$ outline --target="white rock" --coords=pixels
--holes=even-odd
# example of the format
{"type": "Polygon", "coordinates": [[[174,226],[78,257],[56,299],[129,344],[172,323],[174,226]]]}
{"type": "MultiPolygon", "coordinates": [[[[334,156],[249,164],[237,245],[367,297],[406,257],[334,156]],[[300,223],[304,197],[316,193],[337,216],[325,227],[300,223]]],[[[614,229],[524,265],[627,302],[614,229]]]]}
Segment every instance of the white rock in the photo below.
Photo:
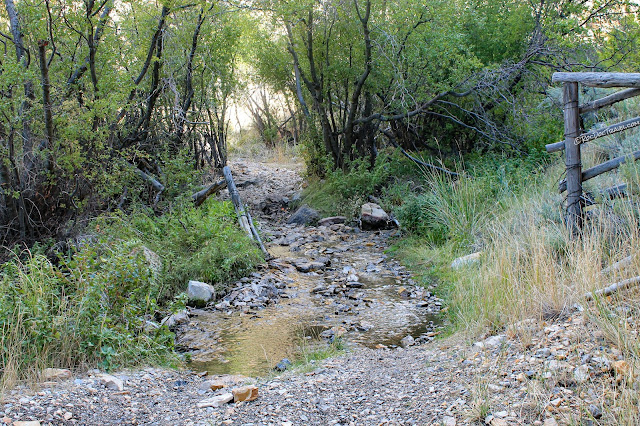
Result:
{"type": "Polygon", "coordinates": [[[444,416],[442,420],[442,424],[445,426],[456,426],[457,424],[457,422],[455,418],[450,416],[444,416]]]}
{"type": "Polygon", "coordinates": [[[588,365],[584,364],[580,366],[575,368],[573,372],[574,379],[579,383],[583,383],[589,380],[590,378],[590,374],[588,365]]]}
{"type": "Polygon", "coordinates": [[[184,324],[189,322],[189,316],[187,310],[182,310],[163,319],[163,324],[170,328],[175,327],[173,326],[184,324]]]}
{"type": "Polygon", "coordinates": [[[471,254],[457,258],[452,262],[450,267],[455,270],[463,267],[469,265],[479,262],[482,252],[476,252],[471,254]]]}
{"type": "Polygon", "coordinates": [[[98,377],[101,383],[106,387],[113,390],[120,391],[124,391],[124,382],[120,379],[114,376],[107,374],[100,374],[98,377]]]}
{"type": "Polygon", "coordinates": [[[214,407],[220,407],[234,399],[232,393],[223,393],[225,394],[218,395],[214,397],[203,400],[197,403],[197,408],[214,407]]]}
{"type": "Polygon", "coordinates": [[[361,216],[360,220],[362,230],[368,230],[377,229],[385,227],[389,222],[389,216],[378,204],[372,203],[367,203],[361,206],[361,216]]]}
{"type": "Polygon", "coordinates": [[[65,380],[71,378],[72,374],[70,370],[66,369],[50,368],[45,368],[42,373],[42,378],[47,381],[61,380],[65,380]]]}
{"type": "Polygon", "coordinates": [[[472,347],[481,348],[494,348],[499,346],[503,344],[506,339],[506,335],[497,335],[495,336],[491,336],[483,341],[475,342],[472,347]]]}
{"type": "Polygon", "coordinates": [[[401,346],[404,348],[406,348],[415,344],[415,339],[410,335],[405,336],[400,342],[400,346],[401,346]]]}
{"type": "Polygon", "coordinates": [[[215,297],[215,291],[214,287],[209,284],[197,281],[189,281],[187,291],[188,298],[191,300],[203,302],[207,302],[215,297]]]}

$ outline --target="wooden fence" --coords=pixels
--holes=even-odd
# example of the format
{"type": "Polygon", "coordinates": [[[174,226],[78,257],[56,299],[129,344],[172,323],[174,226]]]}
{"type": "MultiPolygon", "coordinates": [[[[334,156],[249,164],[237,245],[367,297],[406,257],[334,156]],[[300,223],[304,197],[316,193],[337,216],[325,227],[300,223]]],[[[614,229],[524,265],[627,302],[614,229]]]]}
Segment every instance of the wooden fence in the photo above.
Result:
{"type": "MultiPolygon", "coordinates": [[[[582,186],[583,182],[608,171],[614,170],[629,159],[634,161],[640,159],[640,151],[636,151],[629,155],[618,157],[583,171],[581,156],[581,145],[601,137],[620,132],[640,125],[640,117],[633,118],[607,127],[586,133],[582,132],[580,114],[595,111],[632,97],[640,95],[640,73],[606,73],[584,72],[571,73],[565,72],[558,72],[553,74],[552,79],[553,83],[563,83],[564,125],[564,141],[546,145],[547,152],[565,151],[566,178],[559,183],[559,193],[567,192],[567,223],[576,235],[579,231],[583,222],[583,212],[585,201],[582,186]],[[590,87],[605,88],[628,88],[588,103],[579,106],[579,84],[590,87]]],[[[615,197],[623,193],[625,187],[617,186],[604,191],[604,196],[615,197]]]]}

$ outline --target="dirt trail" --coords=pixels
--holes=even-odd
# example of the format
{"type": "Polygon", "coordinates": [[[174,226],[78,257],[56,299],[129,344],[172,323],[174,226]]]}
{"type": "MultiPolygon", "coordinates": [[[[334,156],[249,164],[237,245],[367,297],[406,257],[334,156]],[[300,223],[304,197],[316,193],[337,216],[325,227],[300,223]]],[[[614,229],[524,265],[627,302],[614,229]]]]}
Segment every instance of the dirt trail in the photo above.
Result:
{"type": "Polygon", "coordinates": [[[436,331],[431,316],[441,304],[427,289],[414,288],[410,273],[383,254],[394,231],[364,232],[343,224],[312,228],[285,225],[286,205],[300,189],[301,180],[295,169],[246,162],[232,165],[243,199],[251,207],[271,250],[278,258],[253,276],[239,282],[228,298],[205,310],[192,310],[190,323],[180,328],[178,342],[193,358],[192,371],[146,369],[113,374],[123,382],[109,382],[98,370],[57,382],[41,384],[37,390],[21,387],[9,392],[0,405],[0,422],[25,426],[19,421],[37,421],[41,424],[95,425],[118,424],[200,425],[221,424],[248,425],[280,425],[483,424],[499,425],[520,424],[609,424],[603,408],[624,361],[620,352],[604,344],[604,336],[593,332],[579,310],[548,323],[532,320],[516,324],[498,336],[489,336],[473,344],[458,337],[432,341],[436,331]],[[304,338],[321,345],[341,334],[350,348],[346,354],[310,365],[303,369],[263,375],[304,338]],[[258,385],[259,398],[251,402],[199,408],[197,404],[244,382],[258,385]],[[417,337],[420,344],[403,348],[394,346],[406,335],[417,337]],[[254,378],[232,375],[214,376],[201,372],[262,374],[254,378]],[[211,391],[211,380],[224,379],[228,387],[211,391]],[[238,351],[252,341],[251,350],[238,351]]]}

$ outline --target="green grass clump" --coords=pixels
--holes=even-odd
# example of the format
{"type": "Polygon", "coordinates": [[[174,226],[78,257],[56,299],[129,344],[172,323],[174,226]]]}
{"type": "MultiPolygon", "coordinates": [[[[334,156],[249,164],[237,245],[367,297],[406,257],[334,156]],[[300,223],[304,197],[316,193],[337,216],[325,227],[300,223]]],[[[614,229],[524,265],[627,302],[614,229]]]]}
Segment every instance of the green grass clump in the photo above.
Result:
{"type": "Polygon", "coordinates": [[[148,320],[152,320],[158,308],[159,282],[154,279],[140,242],[129,241],[96,244],[83,249],[70,259],[62,259],[57,266],[41,254],[28,255],[24,261],[18,259],[5,263],[0,271],[0,360],[2,371],[0,381],[3,387],[23,378],[36,376],[45,367],[74,367],[97,364],[105,369],[138,363],[165,363],[172,360],[173,336],[167,329],[149,326],[148,320]]]}
{"type": "Polygon", "coordinates": [[[238,226],[232,205],[228,202],[221,202],[210,199],[197,209],[188,204],[179,206],[159,217],[155,217],[151,211],[140,210],[126,216],[104,217],[97,222],[94,229],[101,235],[122,239],[138,239],[148,248],[158,255],[161,261],[160,281],[161,285],[161,298],[167,299],[184,290],[189,280],[196,280],[206,282],[215,286],[218,292],[224,293],[227,285],[230,281],[248,275],[262,260],[261,254],[255,245],[238,226]]]}
{"type": "Polygon", "coordinates": [[[415,166],[396,152],[384,152],[379,155],[373,168],[370,167],[368,161],[360,160],[352,162],[347,171],[340,169],[328,173],[324,179],[312,181],[303,194],[302,203],[309,205],[326,215],[342,215],[352,218],[359,216],[361,205],[368,202],[369,196],[379,197],[382,207],[389,210],[400,203],[411,186],[408,181],[419,176],[420,172],[415,166]]]}

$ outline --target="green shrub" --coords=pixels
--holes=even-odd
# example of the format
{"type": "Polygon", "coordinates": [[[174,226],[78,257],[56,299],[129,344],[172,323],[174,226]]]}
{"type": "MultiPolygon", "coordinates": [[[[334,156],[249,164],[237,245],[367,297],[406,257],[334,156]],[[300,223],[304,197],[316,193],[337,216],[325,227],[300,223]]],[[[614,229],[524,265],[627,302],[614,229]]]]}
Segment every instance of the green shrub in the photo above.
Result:
{"type": "Polygon", "coordinates": [[[207,282],[217,287],[217,291],[224,291],[229,281],[245,276],[262,260],[261,254],[255,245],[237,225],[235,214],[231,203],[210,199],[198,208],[194,208],[188,203],[177,206],[160,217],[155,217],[151,210],[139,210],[127,216],[104,217],[97,221],[94,228],[98,234],[124,240],[137,239],[160,257],[162,263],[159,280],[161,290],[159,297],[163,300],[167,300],[184,291],[189,280],[197,280],[207,282]]]}
{"type": "Polygon", "coordinates": [[[197,209],[188,204],[181,205],[159,218],[149,210],[98,218],[89,228],[94,233],[77,251],[61,256],[55,265],[42,254],[26,253],[0,266],[0,364],[2,385],[32,375],[46,367],[75,367],[85,365],[98,365],[106,369],[135,364],[165,363],[173,360],[173,335],[167,329],[156,325],[160,316],[184,306],[184,291],[189,278],[217,284],[220,292],[230,280],[246,275],[261,261],[260,253],[250,239],[237,226],[231,204],[209,200],[197,209]]]}
{"type": "Polygon", "coordinates": [[[15,260],[4,264],[0,272],[0,326],[2,330],[0,354],[3,384],[25,377],[45,367],[71,367],[99,363],[106,369],[139,362],[150,363],[165,362],[172,359],[173,335],[165,328],[150,327],[148,322],[157,310],[158,286],[140,244],[136,242],[102,242],[84,248],[69,259],[62,259],[57,267],[42,255],[28,255],[25,261],[15,260]]]}

